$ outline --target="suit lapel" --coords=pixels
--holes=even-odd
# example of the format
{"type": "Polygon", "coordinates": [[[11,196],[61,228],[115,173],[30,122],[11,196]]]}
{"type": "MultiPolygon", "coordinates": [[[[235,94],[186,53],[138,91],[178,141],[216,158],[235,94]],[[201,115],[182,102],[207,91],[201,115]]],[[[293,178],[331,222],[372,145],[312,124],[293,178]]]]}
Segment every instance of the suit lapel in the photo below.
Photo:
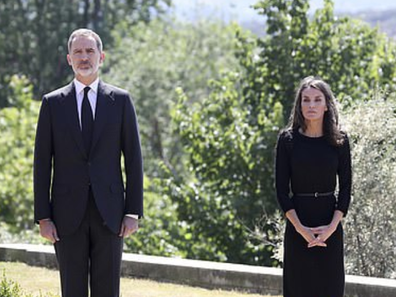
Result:
{"type": "Polygon", "coordinates": [[[87,155],[84,145],[79,121],[77,105],[76,94],[74,83],[72,82],[66,87],[64,92],[61,95],[61,103],[63,106],[67,121],[69,125],[71,133],[79,149],[86,159],[87,155]]]}
{"type": "Polygon", "coordinates": [[[107,121],[109,114],[111,114],[110,110],[115,101],[113,96],[111,92],[109,92],[105,85],[99,80],[97,101],[95,114],[94,127],[93,135],[90,152],[91,154],[96,144],[100,137],[102,131],[107,121]]]}

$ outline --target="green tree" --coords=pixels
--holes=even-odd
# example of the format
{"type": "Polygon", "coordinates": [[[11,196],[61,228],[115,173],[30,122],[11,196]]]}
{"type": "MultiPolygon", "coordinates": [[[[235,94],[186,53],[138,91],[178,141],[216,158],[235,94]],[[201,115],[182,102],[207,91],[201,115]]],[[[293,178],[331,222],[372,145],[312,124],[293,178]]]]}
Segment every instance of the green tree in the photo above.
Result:
{"type": "Polygon", "coordinates": [[[206,82],[213,78],[219,78],[221,69],[232,69],[238,66],[233,53],[234,43],[233,38],[234,30],[232,25],[227,26],[220,23],[203,20],[194,24],[180,23],[172,20],[168,21],[155,20],[149,24],[140,23],[132,31],[127,24],[121,24],[114,33],[115,45],[114,49],[110,50],[105,61],[104,79],[130,91],[133,96],[139,119],[145,165],[145,172],[150,176],[157,176],[161,173],[157,163],[162,162],[175,172],[181,171],[180,161],[182,156],[179,141],[172,131],[170,123],[170,113],[178,99],[174,89],[182,86],[189,97],[189,103],[200,100],[210,92],[206,82]]]}
{"type": "Polygon", "coordinates": [[[266,111],[262,109],[256,114],[256,110],[250,110],[242,94],[245,84],[240,73],[229,73],[225,78],[212,83],[212,92],[208,98],[190,107],[185,103],[187,99],[184,93],[180,93],[180,99],[174,117],[182,142],[189,157],[187,177],[174,177],[170,183],[169,194],[178,205],[179,220],[187,223],[190,239],[188,257],[210,260],[216,260],[240,263],[274,265],[269,256],[273,247],[266,247],[257,240],[249,238],[249,233],[264,211],[273,211],[275,204],[273,199],[266,199],[267,191],[272,188],[272,150],[266,144],[275,142],[279,125],[283,124],[282,106],[276,102],[271,110],[266,111]]]}
{"type": "Polygon", "coordinates": [[[7,99],[10,94],[8,87],[12,74],[26,75],[33,85],[35,97],[39,98],[42,94],[62,85],[72,77],[66,60],[67,48],[67,40],[71,32],[77,28],[82,27],[92,28],[100,34],[106,47],[111,47],[112,43],[111,33],[120,21],[126,22],[131,26],[138,22],[148,22],[155,16],[162,13],[167,5],[170,5],[170,0],[154,0],[144,1],[140,0],[126,1],[114,0],[110,1],[100,0],[79,0],[67,1],[55,0],[49,1],[43,0],[9,1],[0,1],[0,59],[1,68],[0,73],[0,108],[10,104],[7,99]]]}
{"type": "Polygon", "coordinates": [[[234,26],[203,20],[193,24],[182,23],[172,20],[164,21],[156,20],[148,24],[140,23],[132,31],[127,24],[121,24],[114,33],[115,47],[108,52],[104,67],[104,79],[129,90],[133,96],[139,119],[146,175],[145,196],[145,218],[142,222],[142,227],[136,236],[126,240],[126,247],[128,251],[167,256],[172,255],[189,257],[197,243],[191,236],[191,231],[185,221],[179,219],[176,211],[177,203],[166,194],[164,189],[169,189],[170,185],[157,178],[164,176],[168,170],[178,176],[182,176],[184,169],[182,165],[184,161],[179,138],[173,131],[170,113],[175,110],[178,98],[174,88],[182,86],[189,97],[186,108],[210,93],[207,81],[212,78],[220,78],[222,69],[232,69],[239,67],[233,54],[234,44],[234,26]]]}
{"type": "MultiPolygon", "coordinates": [[[[255,7],[267,20],[266,37],[256,39],[240,30],[237,33],[238,48],[236,54],[242,69],[224,75],[222,79],[213,82],[210,95],[192,107],[187,107],[188,95],[181,93],[180,100],[173,117],[188,160],[185,165],[187,174],[170,179],[175,186],[169,189],[169,194],[178,205],[177,211],[180,219],[187,224],[193,239],[190,257],[259,264],[278,264],[269,257],[273,247],[260,245],[249,237],[249,230],[253,231],[264,213],[272,214],[275,208],[275,200],[273,173],[273,152],[278,132],[286,123],[294,99],[295,87],[302,78],[311,75],[319,75],[329,82],[337,97],[347,105],[352,101],[370,100],[369,91],[378,84],[392,92],[394,73],[393,62],[396,56],[395,45],[384,36],[365,24],[346,17],[338,18],[334,15],[332,2],[327,0],[323,9],[318,10],[312,18],[308,16],[308,0],[262,0],[255,7]]],[[[264,233],[274,233],[273,227],[266,225],[264,233]]]]}
{"type": "Polygon", "coordinates": [[[0,132],[2,136],[0,142],[0,220],[10,225],[14,231],[32,228],[34,224],[33,219],[33,203],[32,172],[34,141],[35,130],[39,107],[38,102],[33,101],[32,91],[32,87],[24,77],[13,76],[11,79],[11,86],[12,94],[10,100],[14,107],[4,108],[0,110],[0,132]]]}
{"type": "Polygon", "coordinates": [[[331,0],[324,0],[324,8],[316,11],[312,18],[308,14],[309,5],[307,0],[264,0],[258,2],[255,7],[259,13],[267,17],[267,36],[259,41],[260,54],[255,67],[262,71],[251,75],[261,74],[261,83],[258,84],[257,89],[265,97],[267,102],[280,101],[284,107],[285,116],[289,114],[294,96],[295,84],[304,77],[310,75],[319,75],[328,82],[339,99],[350,98],[354,100],[369,99],[368,92],[379,84],[390,91],[394,90],[395,69],[393,66],[396,53],[394,42],[389,40],[385,35],[378,32],[377,28],[371,28],[367,23],[347,17],[339,17],[334,14],[333,4],[331,0]]]}

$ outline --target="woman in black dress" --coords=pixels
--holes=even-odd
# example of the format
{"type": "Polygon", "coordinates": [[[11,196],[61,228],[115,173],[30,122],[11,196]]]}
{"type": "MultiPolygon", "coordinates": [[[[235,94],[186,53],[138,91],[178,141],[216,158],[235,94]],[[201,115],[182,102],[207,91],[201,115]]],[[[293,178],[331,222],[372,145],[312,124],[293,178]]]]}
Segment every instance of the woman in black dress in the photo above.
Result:
{"type": "Polygon", "coordinates": [[[338,123],[338,114],[333,94],[328,84],[319,78],[308,77],[303,79],[297,91],[294,105],[288,127],[279,135],[276,151],[276,188],[278,201],[287,218],[284,245],[284,254],[283,283],[284,297],[342,297],[344,293],[345,278],[343,254],[343,233],[341,221],[346,214],[350,203],[351,181],[351,163],[349,142],[346,134],[340,131],[338,123]],[[334,193],[338,183],[338,194],[334,193]]]}

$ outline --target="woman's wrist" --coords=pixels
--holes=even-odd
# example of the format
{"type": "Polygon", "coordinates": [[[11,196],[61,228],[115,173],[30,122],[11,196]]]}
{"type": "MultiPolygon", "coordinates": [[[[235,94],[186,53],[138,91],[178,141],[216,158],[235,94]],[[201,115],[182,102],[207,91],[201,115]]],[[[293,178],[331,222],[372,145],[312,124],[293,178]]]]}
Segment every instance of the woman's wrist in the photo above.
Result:
{"type": "Polygon", "coordinates": [[[334,231],[337,229],[339,222],[331,222],[331,224],[329,226],[330,229],[334,231]]]}
{"type": "Polygon", "coordinates": [[[304,227],[301,223],[299,223],[294,226],[297,232],[301,234],[305,229],[305,225],[304,227]]]}

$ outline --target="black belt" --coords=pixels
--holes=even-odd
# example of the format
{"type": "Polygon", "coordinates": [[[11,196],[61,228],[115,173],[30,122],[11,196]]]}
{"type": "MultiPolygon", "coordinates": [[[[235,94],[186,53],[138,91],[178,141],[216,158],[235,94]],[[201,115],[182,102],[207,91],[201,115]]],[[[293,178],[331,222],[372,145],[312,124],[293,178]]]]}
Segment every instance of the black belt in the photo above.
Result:
{"type": "Polygon", "coordinates": [[[330,196],[334,194],[334,191],[330,191],[332,192],[318,193],[320,192],[310,193],[300,193],[294,194],[294,196],[309,197],[319,197],[330,196]]]}

